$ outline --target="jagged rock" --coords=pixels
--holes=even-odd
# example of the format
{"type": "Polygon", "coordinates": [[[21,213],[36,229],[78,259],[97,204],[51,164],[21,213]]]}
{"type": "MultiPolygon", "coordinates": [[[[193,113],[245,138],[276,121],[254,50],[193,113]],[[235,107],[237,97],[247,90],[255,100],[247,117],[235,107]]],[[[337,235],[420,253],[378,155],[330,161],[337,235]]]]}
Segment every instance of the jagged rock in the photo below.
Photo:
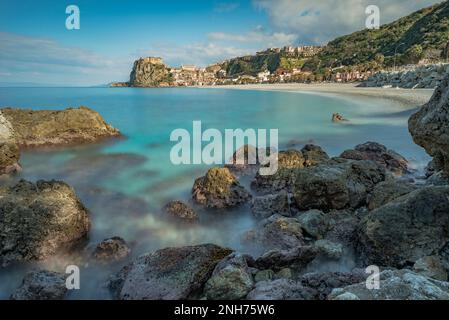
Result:
{"type": "Polygon", "coordinates": [[[131,250],[128,246],[125,240],[119,237],[111,237],[113,238],[106,239],[99,243],[96,247],[92,255],[96,259],[103,262],[113,261],[117,261],[121,260],[125,258],[130,254],[131,250]]]}
{"type": "Polygon", "coordinates": [[[262,175],[257,173],[251,184],[251,188],[260,193],[267,194],[273,194],[283,190],[285,191],[289,191],[293,185],[296,174],[296,169],[305,167],[305,159],[301,151],[295,150],[288,150],[278,152],[278,169],[276,173],[272,175],[262,175]]]}
{"type": "Polygon", "coordinates": [[[425,181],[425,185],[432,186],[447,186],[449,183],[449,182],[443,171],[440,171],[433,174],[425,181]]]}
{"type": "Polygon", "coordinates": [[[72,249],[86,238],[90,225],[88,212],[76,195],[73,189],[63,182],[53,181],[40,181],[33,183],[22,180],[14,186],[7,188],[0,188],[0,265],[4,266],[13,262],[22,261],[42,260],[59,252],[72,249]]]}
{"type": "Polygon", "coordinates": [[[259,223],[255,230],[250,231],[247,235],[246,240],[256,244],[267,250],[279,249],[280,250],[289,250],[304,245],[304,241],[301,226],[298,220],[294,218],[289,218],[278,215],[274,215],[269,218],[264,220],[259,223]]]}
{"type": "Polygon", "coordinates": [[[312,300],[315,294],[314,290],[307,288],[302,286],[300,282],[292,280],[284,279],[279,279],[272,281],[263,281],[257,283],[255,289],[250,292],[247,297],[248,300],[312,300]]]}
{"type": "Polygon", "coordinates": [[[251,175],[255,175],[259,169],[260,165],[258,153],[258,148],[251,145],[244,145],[235,152],[230,160],[225,166],[227,168],[234,174],[237,176],[251,175]]]}
{"type": "Polygon", "coordinates": [[[17,288],[10,298],[12,300],[63,300],[68,290],[66,286],[66,275],[61,273],[54,272],[43,270],[39,271],[33,271],[26,274],[19,288],[17,288]]]}
{"type": "Polygon", "coordinates": [[[415,272],[426,277],[427,277],[442,281],[448,281],[448,273],[444,266],[440,257],[438,256],[427,256],[421,258],[414,264],[413,269],[415,272]]]}
{"type": "Polygon", "coordinates": [[[6,108],[0,110],[2,114],[12,126],[13,130],[13,138],[19,146],[34,147],[48,145],[60,145],[90,142],[94,142],[103,138],[120,136],[120,132],[105,122],[105,120],[96,112],[84,106],[77,108],[70,108],[61,111],[45,110],[32,111],[34,110],[6,108]]]}
{"type": "Polygon", "coordinates": [[[347,208],[355,209],[366,204],[367,194],[371,192],[376,184],[385,180],[385,169],[371,161],[359,161],[336,158],[313,167],[298,170],[294,190],[294,196],[297,205],[300,210],[318,209],[327,212],[333,209],[341,210],[347,208]]]}
{"type": "Polygon", "coordinates": [[[203,286],[210,277],[217,264],[233,251],[211,244],[192,246],[177,248],[168,248],[157,251],[153,253],[140,256],[130,264],[124,267],[115,277],[111,279],[109,286],[113,292],[114,296],[119,299],[130,300],[173,300],[186,299],[197,293],[203,286]]]}
{"type": "Polygon", "coordinates": [[[295,150],[280,151],[278,154],[278,170],[275,174],[264,176],[257,174],[251,184],[251,188],[259,193],[268,194],[276,193],[282,190],[289,192],[291,192],[295,182],[298,169],[311,166],[314,166],[329,159],[328,155],[318,146],[310,144],[304,147],[301,151],[295,150]]]}
{"type": "Polygon", "coordinates": [[[319,240],[314,243],[314,245],[317,249],[318,254],[319,254],[327,258],[334,259],[338,259],[342,257],[343,253],[343,247],[341,244],[332,242],[327,240],[319,240]]]}
{"type": "Polygon", "coordinates": [[[449,73],[435,91],[429,102],[419,109],[420,110],[409,118],[409,130],[415,143],[423,147],[434,159],[435,165],[443,170],[447,176],[449,173],[449,73]]]}
{"type": "Polygon", "coordinates": [[[291,269],[289,268],[283,268],[276,273],[274,277],[276,279],[292,279],[293,277],[293,273],[291,269]]]}
{"type": "Polygon", "coordinates": [[[342,158],[356,160],[369,160],[374,161],[384,167],[388,170],[397,175],[402,175],[408,173],[408,161],[402,156],[392,150],[388,150],[385,146],[375,142],[366,142],[366,143],[356,146],[354,150],[347,150],[343,152],[340,156],[342,158]]]}
{"type": "Polygon", "coordinates": [[[314,295],[314,299],[321,300],[326,300],[328,296],[332,291],[333,289],[347,286],[359,283],[366,280],[367,275],[361,269],[357,269],[352,272],[347,273],[337,272],[327,272],[321,273],[317,272],[304,274],[298,279],[301,284],[305,287],[312,289],[316,292],[314,295]]]}
{"type": "Polygon", "coordinates": [[[312,144],[306,144],[301,150],[305,160],[304,164],[306,167],[313,166],[317,165],[330,159],[329,158],[329,157],[325,151],[320,147],[316,145],[312,144]]]}
{"type": "Polygon", "coordinates": [[[371,212],[362,219],[359,235],[359,241],[358,250],[363,260],[367,265],[372,264],[396,267],[401,267],[410,263],[415,263],[420,257],[436,254],[449,240],[449,186],[444,187],[425,187],[410,193],[391,202],[371,212]]]}
{"type": "Polygon", "coordinates": [[[449,284],[446,282],[442,282],[419,275],[408,270],[392,271],[388,270],[380,273],[380,286],[378,290],[372,290],[368,289],[365,282],[348,286],[343,288],[334,289],[328,297],[331,300],[345,300],[349,299],[358,300],[449,300],[449,284]]]}
{"type": "Polygon", "coordinates": [[[129,85],[133,87],[154,87],[165,86],[170,85],[173,81],[172,76],[169,68],[163,63],[162,58],[148,57],[146,58],[141,58],[135,61],[133,67],[130,77],[129,85]]]}
{"type": "Polygon", "coordinates": [[[426,178],[428,178],[434,174],[440,171],[443,168],[438,167],[437,162],[436,164],[435,160],[431,160],[425,168],[425,172],[426,178]]]}
{"type": "Polygon", "coordinates": [[[245,259],[241,254],[233,253],[222,261],[216,266],[210,279],[206,283],[204,293],[209,300],[236,300],[244,298],[249,293],[253,287],[254,282],[245,259]]]}
{"type": "Polygon", "coordinates": [[[233,207],[240,205],[250,200],[251,196],[247,190],[242,186],[240,184],[234,175],[226,168],[213,168],[208,171],[206,175],[197,179],[194,184],[192,191],[192,196],[194,201],[199,204],[204,205],[209,208],[221,209],[233,207]]]}
{"type": "Polygon", "coordinates": [[[290,217],[291,215],[288,192],[282,191],[277,194],[254,197],[251,203],[251,211],[255,217],[260,218],[267,218],[275,214],[278,214],[283,216],[290,217]]]}
{"type": "Polygon", "coordinates": [[[184,203],[180,201],[170,201],[164,208],[165,213],[166,213],[169,217],[188,222],[194,222],[198,221],[198,216],[197,214],[191,207],[184,203]]]}
{"type": "Polygon", "coordinates": [[[339,113],[334,113],[332,116],[332,122],[336,123],[341,122],[345,122],[350,121],[346,119],[339,113]]]}
{"type": "Polygon", "coordinates": [[[317,251],[316,247],[312,246],[303,246],[288,250],[272,250],[265,253],[260,257],[256,259],[255,264],[258,268],[263,270],[267,269],[271,269],[277,271],[287,267],[293,269],[291,270],[299,271],[305,268],[309,263],[315,259],[317,255],[317,251]]]}
{"type": "Polygon", "coordinates": [[[324,236],[328,229],[328,224],[325,217],[324,213],[318,210],[310,210],[300,214],[296,217],[301,225],[302,228],[307,234],[316,239],[320,239],[324,236]]]}
{"type": "Polygon", "coordinates": [[[7,174],[11,174],[19,172],[21,169],[19,162],[20,156],[20,152],[18,147],[15,143],[11,142],[0,142],[0,175],[7,174]]]}
{"type": "Polygon", "coordinates": [[[272,270],[268,269],[267,270],[263,270],[256,273],[254,278],[255,282],[268,281],[272,280],[273,279],[275,274],[272,270]]]}
{"type": "Polygon", "coordinates": [[[398,180],[389,180],[380,183],[375,186],[371,194],[368,199],[368,206],[369,210],[373,210],[382,206],[390,202],[417,189],[417,187],[410,183],[398,180]]]}
{"type": "Polygon", "coordinates": [[[326,214],[326,217],[328,225],[328,230],[325,236],[326,240],[344,245],[345,247],[352,248],[356,242],[357,238],[357,230],[360,220],[353,212],[349,211],[332,211],[326,214]]]}

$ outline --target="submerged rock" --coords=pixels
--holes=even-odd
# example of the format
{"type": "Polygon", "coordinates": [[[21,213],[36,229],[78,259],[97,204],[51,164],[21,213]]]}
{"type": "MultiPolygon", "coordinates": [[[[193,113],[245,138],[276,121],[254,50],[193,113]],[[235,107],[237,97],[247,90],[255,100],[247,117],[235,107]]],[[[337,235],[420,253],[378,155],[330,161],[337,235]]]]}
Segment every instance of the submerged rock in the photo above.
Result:
{"type": "Polygon", "coordinates": [[[359,161],[336,158],[313,167],[298,170],[294,191],[294,196],[297,205],[300,210],[318,209],[327,212],[333,209],[339,210],[347,208],[355,209],[366,204],[367,197],[368,193],[372,191],[375,185],[385,180],[385,169],[371,161],[359,161]]]}
{"type": "Polygon", "coordinates": [[[341,122],[345,122],[350,121],[346,119],[339,113],[334,113],[332,116],[332,122],[336,123],[341,122]]]}
{"type": "Polygon", "coordinates": [[[369,290],[364,282],[333,290],[329,297],[330,300],[417,300],[449,300],[449,284],[446,282],[442,282],[419,275],[408,270],[404,270],[392,271],[388,270],[380,273],[380,285],[378,290],[369,290]]]}
{"type": "Polygon", "coordinates": [[[390,180],[379,183],[375,186],[370,196],[369,195],[368,206],[369,210],[373,210],[382,206],[396,199],[413,191],[417,189],[417,187],[410,183],[398,180],[390,180]]]}
{"type": "Polygon", "coordinates": [[[209,208],[220,209],[235,207],[244,203],[250,200],[251,196],[247,190],[242,186],[240,184],[234,175],[230,172],[228,168],[213,168],[208,171],[205,176],[198,178],[195,182],[192,191],[192,197],[195,202],[199,204],[204,205],[209,208]]]}
{"type": "Polygon", "coordinates": [[[53,181],[40,181],[33,183],[22,180],[14,186],[7,188],[0,188],[0,265],[4,266],[13,262],[41,260],[60,252],[72,249],[86,238],[90,225],[89,215],[87,210],[80,201],[72,188],[63,182],[53,181]]]}
{"type": "Polygon", "coordinates": [[[354,150],[347,150],[343,152],[340,156],[342,158],[356,160],[370,160],[375,162],[384,167],[388,170],[397,175],[402,175],[408,173],[408,161],[402,156],[392,150],[388,150],[385,146],[375,142],[366,142],[366,143],[356,146],[354,150]]]}
{"type": "Polygon", "coordinates": [[[187,222],[194,222],[198,221],[198,216],[197,214],[191,207],[184,203],[180,201],[171,201],[164,207],[164,211],[169,217],[173,218],[187,222]]]}
{"type": "Polygon", "coordinates": [[[409,130],[415,142],[426,150],[428,154],[434,157],[436,167],[442,168],[446,175],[449,176],[449,75],[447,75],[435,91],[429,102],[419,109],[420,110],[409,118],[409,130]]]}
{"type": "Polygon", "coordinates": [[[0,175],[7,174],[11,174],[19,172],[21,169],[19,162],[20,156],[20,152],[18,147],[15,143],[11,142],[0,142],[0,175]]]}
{"type": "Polygon", "coordinates": [[[153,253],[140,256],[130,264],[122,269],[111,281],[109,285],[117,299],[134,300],[173,300],[186,299],[197,293],[203,286],[210,277],[217,264],[233,251],[209,243],[204,245],[192,246],[176,248],[168,248],[157,251],[153,253]]]}
{"type": "Polygon", "coordinates": [[[385,266],[401,267],[410,263],[414,263],[422,257],[436,254],[449,240],[449,187],[425,187],[397,199],[371,212],[362,220],[359,232],[359,244],[358,249],[363,261],[367,264],[374,264],[385,266]]]}
{"type": "Polygon", "coordinates": [[[21,285],[14,292],[9,299],[13,300],[61,300],[65,298],[68,290],[66,286],[66,275],[61,273],[54,272],[43,270],[39,271],[33,271],[28,273],[24,278],[21,285]]]}
{"type": "Polygon", "coordinates": [[[216,266],[210,279],[206,282],[204,292],[208,300],[238,300],[244,298],[252,289],[254,282],[251,274],[249,271],[245,257],[237,253],[233,253],[220,262],[216,266]]]}
{"type": "Polygon", "coordinates": [[[131,250],[128,246],[124,239],[117,237],[111,237],[113,238],[106,239],[99,243],[96,247],[92,255],[96,259],[103,262],[113,261],[117,261],[121,260],[125,258],[130,254],[131,250]]]}
{"type": "Polygon", "coordinates": [[[45,110],[33,111],[35,110],[6,108],[1,109],[2,116],[11,124],[13,130],[12,139],[20,146],[32,147],[48,145],[60,145],[89,142],[93,142],[103,138],[120,136],[120,132],[105,122],[105,120],[96,112],[86,107],[77,108],[70,108],[61,111],[45,110]]]}

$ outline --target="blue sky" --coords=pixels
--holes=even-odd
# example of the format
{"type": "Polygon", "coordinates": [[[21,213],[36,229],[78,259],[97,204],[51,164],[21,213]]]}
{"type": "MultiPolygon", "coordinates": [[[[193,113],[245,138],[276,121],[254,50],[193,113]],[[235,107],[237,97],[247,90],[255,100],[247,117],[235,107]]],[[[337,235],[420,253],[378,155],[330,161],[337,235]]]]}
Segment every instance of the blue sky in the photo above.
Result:
{"type": "Polygon", "coordinates": [[[133,61],[140,56],[162,56],[168,65],[190,64],[205,65],[231,57],[251,53],[264,48],[292,44],[322,44],[339,35],[362,29],[365,21],[364,8],[369,4],[378,4],[381,9],[381,22],[386,23],[422,7],[439,2],[434,0],[257,0],[171,0],[167,1],[151,0],[70,0],[24,0],[18,1],[0,0],[0,82],[27,82],[63,85],[94,85],[127,80],[133,61]],[[66,6],[76,4],[81,10],[81,30],[66,30],[66,6]]]}

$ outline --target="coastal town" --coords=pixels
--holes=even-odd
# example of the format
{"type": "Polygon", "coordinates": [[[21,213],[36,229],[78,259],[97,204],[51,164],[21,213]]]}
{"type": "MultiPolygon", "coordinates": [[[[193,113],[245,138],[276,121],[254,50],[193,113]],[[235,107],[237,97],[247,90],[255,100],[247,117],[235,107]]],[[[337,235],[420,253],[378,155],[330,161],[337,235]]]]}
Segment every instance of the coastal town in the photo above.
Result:
{"type": "Polygon", "coordinates": [[[392,86],[401,84],[405,78],[409,81],[403,85],[407,87],[435,87],[447,72],[446,63],[440,59],[421,59],[413,64],[395,66],[386,69],[378,63],[346,66],[342,64],[328,68],[321,74],[312,71],[305,67],[308,61],[315,58],[325,48],[321,46],[302,46],[296,47],[286,46],[282,48],[270,48],[264,51],[257,52],[255,55],[235,58],[212,64],[206,67],[201,67],[189,64],[173,67],[166,65],[161,57],[144,57],[135,61],[129,82],[113,82],[110,87],[181,87],[235,85],[254,84],[299,83],[326,82],[341,83],[362,82],[364,86],[392,86]],[[416,75],[426,78],[426,81],[417,82],[411,81],[416,75]]]}

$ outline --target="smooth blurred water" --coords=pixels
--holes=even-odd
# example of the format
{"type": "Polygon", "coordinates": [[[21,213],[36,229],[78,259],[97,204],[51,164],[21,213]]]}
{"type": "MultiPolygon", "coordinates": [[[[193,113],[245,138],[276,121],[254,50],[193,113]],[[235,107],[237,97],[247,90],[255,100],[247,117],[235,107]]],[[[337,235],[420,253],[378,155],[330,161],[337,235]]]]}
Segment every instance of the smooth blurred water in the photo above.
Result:
{"type": "MultiPolygon", "coordinates": [[[[40,179],[60,179],[72,185],[81,199],[91,211],[93,224],[89,243],[94,244],[108,237],[119,235],[133,244],[133,256],[165,247],[211,242],[244,251],[248,249],[241,245],[241,235],[255,225],[248,208],[241,208],[232,213],[203,215],[199,224],[195,226],[178,225],[163,219],[159,210],[167,201],[175,199],[188,200],[194,180],[208,169],[204,165],[176,166],[171,164],[169,156],[172,145],[169,138],[172,130],[179,128],[191,129],[193,120],[201,120],[204,128],[230,129],[243,128],[279,129],[280,149],[293,145],[300,149],[304,143],[312,142],[321,145],[332,157],[365,141],[377,141],[402,154],[420,168],[429,160],[424,151],[413,143],[407,129],[407,120],[412,110],[389,100],[361,98],[347,99],[309,94],[218,89],[176,88],[158,89],[107,88],[0,88],[0,106],[40,109],[60,109],[84,105],[96,110],[111,124],[120,130],[127,138],[88,146],[23,152],[21,163],[24,169],[19,177],[34,181],[40,179]],[[352,121],[347,124],[332,124],[331,119],[333,112],[339,112],[352,121]]],[[[82,289],[71,294],[71,298],[108,298],[107,291],[100,286],[110,272],[121,267],[117,265],[111,267],[87,266],[82,273],[82,289]]],[[[0,298],[7,298],[30,266],[14,266],[0,271],[0,298]]],[[[45,267],[59,268],[71,263],[70,256],[43,263],[45,267]]]]}

